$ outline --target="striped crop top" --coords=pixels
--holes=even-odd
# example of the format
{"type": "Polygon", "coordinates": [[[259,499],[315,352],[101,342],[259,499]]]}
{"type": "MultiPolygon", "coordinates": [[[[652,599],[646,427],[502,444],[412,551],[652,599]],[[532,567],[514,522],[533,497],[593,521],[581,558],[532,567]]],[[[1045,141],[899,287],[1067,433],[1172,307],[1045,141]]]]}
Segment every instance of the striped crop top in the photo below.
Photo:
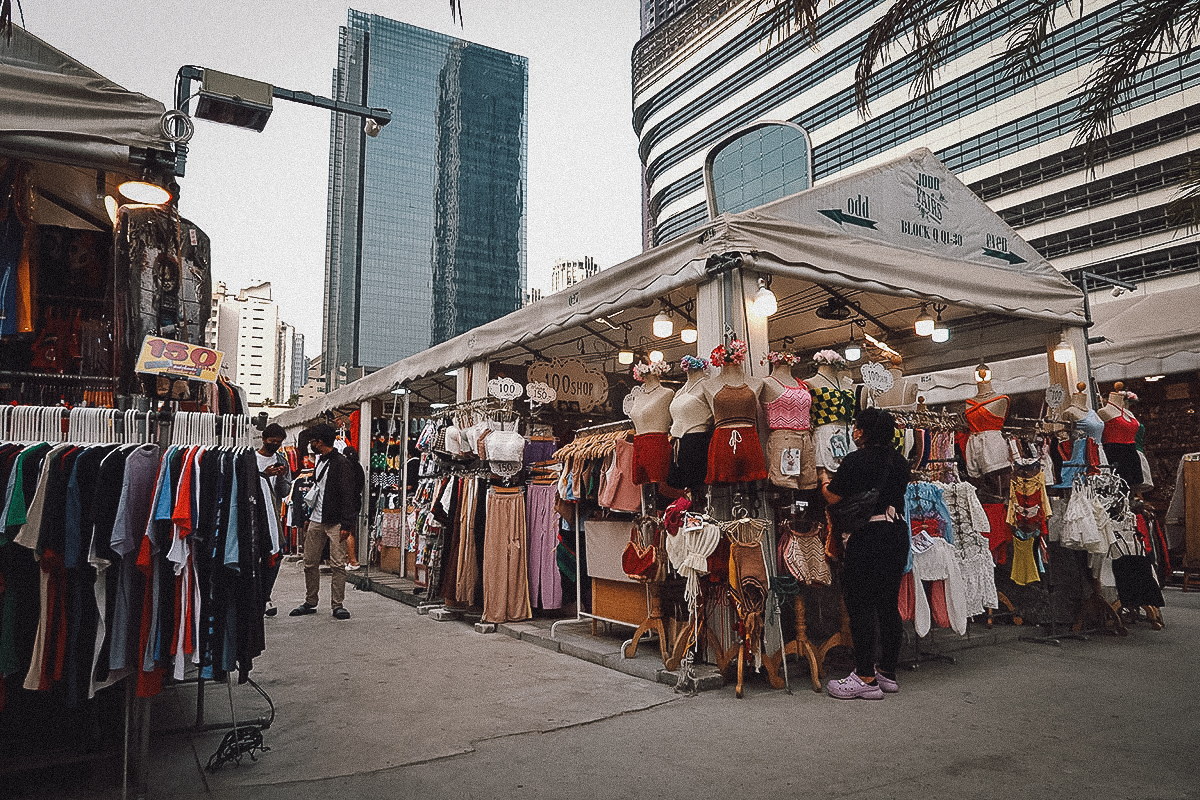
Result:
{"type": "Polygon", "coordinates": [[[806,431],[810,429],[810,411],[812,403],[812,396],[806,384],[801,381],[798,386],[787,386],[776,378],[768,377],[782,387],[783,393],[774,400],[764,404],[769,428],[773,430],[787,430],[806,431]]]}

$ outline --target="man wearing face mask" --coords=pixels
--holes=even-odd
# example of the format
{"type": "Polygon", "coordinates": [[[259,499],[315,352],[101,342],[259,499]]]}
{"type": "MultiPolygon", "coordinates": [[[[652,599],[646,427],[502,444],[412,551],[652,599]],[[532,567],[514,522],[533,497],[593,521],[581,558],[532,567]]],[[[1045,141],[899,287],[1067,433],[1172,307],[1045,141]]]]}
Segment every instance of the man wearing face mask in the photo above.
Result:
{"type": "Polygon", "coordinates": [[[329,560],[331,571],[331,602],[333,618],[340,620],[350,619],[351,614],[344,606],[346,575],[345,563],[346,543],[356,524],[359,508],[352,467],[343,455],[333,448],[337,434],[330,425],[322,423],[307,430],[311,449],[316,455],[313,486],[306,495],[305,503],[309,508],[309,518],[305,529],[303,551],[306,594],[305,601],[290,612],[291,617],[316,613],[318,607],[321,557],[325,539],[330,543],[329,560]]]}
{"type": "Polygon", "coordinates": [[[288,495],[292,482],[291,472],[285,456],[279,451],[285,437],[285,430],[277,423],[271,423],[263,430],[261,446],[256,452],[262,502],[260,507],[262,512],[261,528],[268,531],[271,544],[270,552],[263,573],[263,595],[266,599],[265,616],[275,616],[277,610],[271,598],[272,590],[278,574],[282,554],[280,511],[282,498],[288,495]]]}

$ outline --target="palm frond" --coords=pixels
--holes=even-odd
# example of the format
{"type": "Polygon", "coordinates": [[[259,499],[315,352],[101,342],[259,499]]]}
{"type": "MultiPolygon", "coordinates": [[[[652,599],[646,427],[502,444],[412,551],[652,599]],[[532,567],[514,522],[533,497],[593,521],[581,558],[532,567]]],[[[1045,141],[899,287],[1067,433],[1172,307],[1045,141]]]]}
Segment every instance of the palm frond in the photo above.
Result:
{"type": "Polygon", "coordinates": [[[931,88],[938,72],[945,63],[954,32],[964,19],[998,4],[1004,0],[896,0],[870,29],[855,72],[855,99],[857,110],[865,117],[869,112],[869,94],[872,80],[880,67],[887,63],[896,48],[909,52],[915,58],[918,71],[913,81],[913,95],[919,95],[931,88]]]}
{"type": "Polygon", "coordinates": [[[817,25],[819,0],[756,0],[753,10],[753,17],[757,19],[761,18],[767,21],[768,43],[778,34],[780,40],[787,38],[797,28],[802,30],[811,43],[815,44],[817,40],[817,25]]]}
{"type": "MultiPolygon", "coordinates": [[[[1042,59],[1044,47],[1048,37],[1055,27],[1054,19],[1060,8],[1071,9],[1072,0],[1036,0],[1024,14],[1018,16],[1008,37],[1005,59],[1013,73],[1020,79],[1027,79],[1035,72],[1042,59]]],[[[1079,13],[1082,13],[1082,0],[1079,1],[1079,13]]]]}
{"type": "Polygon", "coordinates": [[[1179,192],[1171,201],[1168,209],[1173,226],[1184,227],[1194,231],[1200,227],[1200,156],[1194,156],[1191,161],[1187,179],[1179,188],[1179,192]]]}
{"type": "Polygon", "coordinates": [[[1149,0],[1141,5],[1130,9],[1112,35],[1098,50],[1096,68],[1076,93],[1079,103],[1076,143],[1087,146],[1090,162],[1096,144],[1112,131],[1113,119],[1135,83],[1140,69],[1160,57],[1187,49],[1195,42],[1198,0],[1149,0]]]}

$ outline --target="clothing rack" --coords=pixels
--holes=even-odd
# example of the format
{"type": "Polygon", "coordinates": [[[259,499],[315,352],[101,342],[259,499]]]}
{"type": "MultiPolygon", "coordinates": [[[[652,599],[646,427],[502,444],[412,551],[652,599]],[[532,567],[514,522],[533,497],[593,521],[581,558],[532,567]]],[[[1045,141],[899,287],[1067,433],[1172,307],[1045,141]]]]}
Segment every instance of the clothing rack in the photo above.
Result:
{"type": "Polygon", "coordinates": [[[435,409],[430,412],[430,417],[437,419],[443,419],[458,414],[477,411],[488,412],[499,410],[511,410],[511,401],[505,401],[494,398],[486,397],[449,405],[443,408],[435,409]]]}
{"type": "Polygon", "coordinates": [[[926,410],[914,411],[891,411],[898,425],[911,429],[947,431],[968,431],[969,427],[963,413],[940,410],[936,411],[926,410]]]}
{"type": "MultiPolygon", "coordinates": [[[[580,558],[580,527],[579,504],[575,502],[574,517],[575,554],[576,570],[576,616],[572,619],[558,620],[551,625],[550,636],[555,640],[557,627],[561,624],[572,624],[592,620],[596,620],[631,628],[638,629],[642,623],[632,624],[625,621],[608,618],[582,611],[582,582],[585,578],[582,572],[580,558]]],[[[632,420],[621,420],[579,429],[573,442],[591,438],[599,435],[617,433],[634,430],[632,420]]],[[[571,447],[570,443],[555,454],[555,461],[561,460],[558,456],[571,447]]],[[[647,586],[647,597],[649,603],[649,590],[647,586]]],[[[625,650],[624,644],[622,650],[623,654],[625,650]]]]}
{"type": "Polygon", "coordinates": [[[165,445],[193,445],[236,447],[251,447],[251,420],[245,415],[220,415],[212,413],[160,411],[124,411],[108,408],[49,406],[0,406],[0,440],[19,442],[66,442],[130,444],[157,443],[165,445]]]}
{"type": "Polygon", "coordinates": [[[614,432],[625,430],[633,430],[633,424],[631,420],[620,420],[617,421],[581,428],[576,431],[576,439],[588,437],[605,433],[614,432]]]}

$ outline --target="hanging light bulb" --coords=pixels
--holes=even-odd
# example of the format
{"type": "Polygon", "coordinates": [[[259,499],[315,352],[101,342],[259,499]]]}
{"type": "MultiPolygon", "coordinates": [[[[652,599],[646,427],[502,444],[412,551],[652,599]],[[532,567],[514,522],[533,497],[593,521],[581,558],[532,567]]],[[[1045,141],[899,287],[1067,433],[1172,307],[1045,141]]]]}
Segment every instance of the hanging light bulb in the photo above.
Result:
{"type": "Polygon", "coordinates": [[[941,311],[939,310],[937,316],[931,335],[931,340],[936,343],[945,343],[950,337],[950,331],[941,318],[941,311]]]}
{"type": "Polygon", "coordinates": [[[850,329],[850,342],[846,347],[844,353],[845,359],[849,362],[857,362],[862,356],[862,348],[854,341],[854,322],[852,322],[850,329]]]}
{"type": "Polygon", "coordinates": [[[778,309],[778,304],[776,295],[770,290],[768,281],[761,276],[758,280],[758,288],[752,301],[751,308],[751,312],[757,316],[762,317],[768,317],[776,313],[778,309]]]}
{"type": "Polygon", "coordinates": [[[662,351],[656,350],[652,350],[649,354],[649,361],[652,363],[661,363],[664,359],[664,355],[662,351]]]}
{"type": "Polygon", "coordinates": [[[1073,349],[1065,340],[1065,335],[1060,338],[1060,342],[1053,348],[1053,358],[1056,363],[1063,364],[1068,364],[1073,360],[1075,355],[1073,349]]]}
{"type": "Polygon", "coordinates": [[[171,195],[166,189],[144,181],[127,181],[119,185],[118,190],[121,195],[134,202],[155,205],[162,205],[171,200],[171,195]]]}
{"type": "Polygon", "coordinates": [[[934,318],[929,314],[926,306],[922,305],[921,313],[915,322],[914,327],[915,333],[920,336],[932,336],[936,324],[934,318]]]}
{"type": "Polygon", "coordinates": [[[628,343],[628,328],[625,332],[624,345],[618,350],[617,360],[619,364],[627,366],[633,363],[634,359],[634,354],[628,343]]]}
{"type": "Polygon", "coordinates": [[[656,338],[665,338],[671,336],[673,332],[673,321],[668,312],[664,309],[653,319],[653,333],[656,338]]]}
{"type": "Polygon", "coordinates": [[[992,372],[989,366],[981,359],[981,362],[975,367],[975,377],[977,382],[987,382],[991,380],[992,372]]]}
{"type": "Polygon", "coordinates": [[[682,342],[688,344],[695,343],[698,339],[698,332],[693,323],[688,323],[680,331],[680,338],[682,342]]]}

